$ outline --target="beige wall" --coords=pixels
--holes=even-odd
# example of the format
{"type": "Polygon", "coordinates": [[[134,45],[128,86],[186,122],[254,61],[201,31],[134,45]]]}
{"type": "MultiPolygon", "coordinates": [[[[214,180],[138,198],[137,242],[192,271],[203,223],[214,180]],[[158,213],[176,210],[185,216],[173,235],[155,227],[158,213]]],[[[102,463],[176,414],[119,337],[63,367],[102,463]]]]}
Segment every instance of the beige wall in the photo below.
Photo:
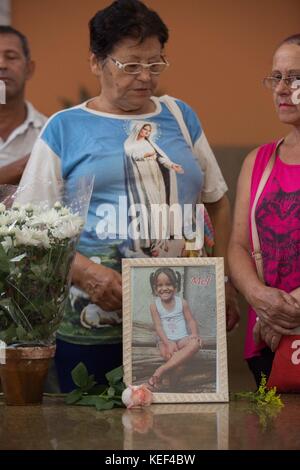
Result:
{"type": "MultiPolygon", "coordinates": [[[[186,100],[197,110],[210,141],[214,145],[232,145],[236,146],[251,145],[270,140],[275,136],[283,134],[284,130],[278,123],[273,111],[269,92],[262,88],[261,79],[270,69],[272,52],[276,44],[286,36],[300,30],[300,0],[148,0],[147,4],[157,10],[170,28],[171,36],[167,51],[172,65],[162,78],[162,90],[186,100]]],[[[92,95],[98,91],[97,83],[88,70],[88,21],[95,12],[111,2],[102,0],[12,0],[12,24],[28,35],[38,67],[35,77],[28,87],[28,97],[43,113],[50,114],[61,108],[60,98],[65,97],[77,102],[79,85],[85,85],[92,95]]]]}

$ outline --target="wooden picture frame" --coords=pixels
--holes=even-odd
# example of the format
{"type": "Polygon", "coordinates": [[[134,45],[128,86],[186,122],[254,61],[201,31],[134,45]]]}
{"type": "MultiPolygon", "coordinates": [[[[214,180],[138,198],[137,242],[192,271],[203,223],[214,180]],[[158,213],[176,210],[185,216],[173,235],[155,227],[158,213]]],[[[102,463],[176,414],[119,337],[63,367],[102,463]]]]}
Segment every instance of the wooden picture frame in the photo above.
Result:
{"type": "Polygon", "coordinates": [[[223,258],[140,258],[138,259],[122,259],[123,291],[123,349],[124,381],[127,386],[147,383],[153,393],[153,403],[228,402],[228,384],[224,271],[223,258]],[[201,346],[196,347],[195,325],[194,321],[202,342],[201,346]],[[171,343],[171,349],[176,344],[177,351],[166,350],[164,345],[171,343]],[[169,287],[163,286],[171,278],[169,287]],[[169,361],[172,356],[177,357],[169,361]]]}

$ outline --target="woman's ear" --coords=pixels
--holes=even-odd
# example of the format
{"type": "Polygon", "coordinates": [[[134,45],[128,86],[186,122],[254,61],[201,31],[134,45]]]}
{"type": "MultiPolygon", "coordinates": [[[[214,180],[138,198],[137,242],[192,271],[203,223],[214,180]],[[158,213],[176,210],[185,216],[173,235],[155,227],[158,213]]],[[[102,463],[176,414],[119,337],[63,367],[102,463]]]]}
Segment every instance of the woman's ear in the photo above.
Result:
{"type": "Polygon", "coordinates": [[[91,53],[90,56],[90,60],[89,58],[91,72],[98,77],[100,77],[102,72],[102,65],[100,61],[94,53],[91,53]]]}

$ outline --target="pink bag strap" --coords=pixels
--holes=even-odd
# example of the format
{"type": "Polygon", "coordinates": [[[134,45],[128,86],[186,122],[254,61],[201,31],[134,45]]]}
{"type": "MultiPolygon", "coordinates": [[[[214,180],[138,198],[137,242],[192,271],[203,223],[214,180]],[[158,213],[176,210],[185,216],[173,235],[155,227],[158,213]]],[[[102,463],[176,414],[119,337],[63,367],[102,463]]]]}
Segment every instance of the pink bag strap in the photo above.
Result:
{"type": "Polygon", "coordinates": [[[268,180],[273,168],[275,161],[278,148],[283,143],[284,139],[281,139],[277,144],[265,168],[259,183],[255,196],[251,211],[251,231],[252,235],[253,249],[252,256],[255,262],[258,277],[264,284],[263,261],[257,228],[255,214],[256,209],[258,201],[268,180]]]}

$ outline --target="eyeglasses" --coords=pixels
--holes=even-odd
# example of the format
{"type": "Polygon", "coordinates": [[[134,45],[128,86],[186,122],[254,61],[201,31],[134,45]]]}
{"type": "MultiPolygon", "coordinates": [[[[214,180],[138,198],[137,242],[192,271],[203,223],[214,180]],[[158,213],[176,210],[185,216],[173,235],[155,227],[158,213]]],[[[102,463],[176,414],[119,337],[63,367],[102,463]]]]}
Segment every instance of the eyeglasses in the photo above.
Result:
{"type": "Polygon", "coordinates": [[[132,62],[126,63],[122,63],[116,59],[110,56],[107,57],[121,70],[125,73],[128,74],[136,75],[142,72],[143,69],[149,70],[150,74],[157,75],[158,75],[164,71],[169,65],[169,64],[166,59],[163,58],[163,62],[156,62],[147,64],[143,63],[138,63],[132,62]]]}
{"type": "Polygon", "coordinates": [[[263,84],[268,88],[274,90],[278,86],[281,81],[283,81],[286,86],[291,89],[297,89],[300,85],[300,71],[296,74],[292,74],[286,77],[281,76],[283,75],[265,77],[263,80],[263,84]]]}

